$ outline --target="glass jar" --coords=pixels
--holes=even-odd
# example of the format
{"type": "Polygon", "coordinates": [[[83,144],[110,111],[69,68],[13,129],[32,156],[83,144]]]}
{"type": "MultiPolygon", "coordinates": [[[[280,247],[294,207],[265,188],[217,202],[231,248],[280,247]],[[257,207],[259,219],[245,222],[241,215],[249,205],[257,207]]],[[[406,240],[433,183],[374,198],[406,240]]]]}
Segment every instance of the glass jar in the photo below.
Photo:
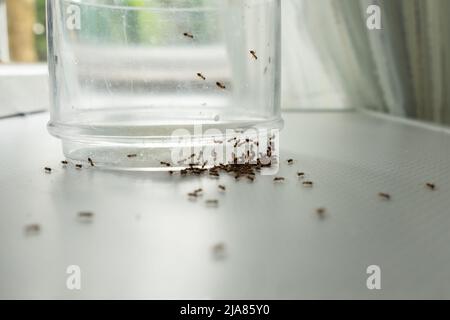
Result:
{"type": "Polygon", "coordinates": [[[48,58],[50,75],[51,117],[48,127],[51,134],[62,139],[64,155],[73,162],[87,162],[90,157],[100,167],[127,169],[159,169],[163,162],[172,162],[180,147],[186,155],[193,148],[217,143],[218,139],[225,141],[231,132],[242,133],[251,129],[254,134],[279,129],[283,126],[280,111],[280,0],[63,0],[47,0],[48,26],[48,58]]]}

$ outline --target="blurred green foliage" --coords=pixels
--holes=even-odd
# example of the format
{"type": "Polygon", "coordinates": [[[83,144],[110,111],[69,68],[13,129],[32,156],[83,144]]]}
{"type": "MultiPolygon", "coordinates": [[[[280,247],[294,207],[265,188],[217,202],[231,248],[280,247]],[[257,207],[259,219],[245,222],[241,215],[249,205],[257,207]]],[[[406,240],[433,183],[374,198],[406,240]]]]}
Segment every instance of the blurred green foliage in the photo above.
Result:
{"type": "MultiPolygon", "coordinates": [[[[36,35],[36,48],[38,55],[39,60],[42,61],[46,61],[47,59],[47,49],[46,38],[46,34],[44,31],[44,33],[40,35],[36,35]]],[[[36,0],[36,13],[37,11],[36,17],[37,21],[36,22],[43,25],[44,27],[46,24],[46,17],[45,0],[36,0]]]]}

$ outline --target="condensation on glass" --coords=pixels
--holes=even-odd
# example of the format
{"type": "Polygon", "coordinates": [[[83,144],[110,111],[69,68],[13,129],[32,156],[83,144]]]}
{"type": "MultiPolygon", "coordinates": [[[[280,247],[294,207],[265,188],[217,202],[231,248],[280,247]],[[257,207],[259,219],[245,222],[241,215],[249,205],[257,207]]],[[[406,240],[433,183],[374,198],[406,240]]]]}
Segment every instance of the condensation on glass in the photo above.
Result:
{"type": "Polygon", "coordinates": [[[145,0],[137,1],[115,0],[48,0],[47,5],[48,27],[48,55],[52,105],[49,132],[62,139],[65,156],[74,161],[84,161],[93,157],[99,166],[136,169],[151,168],[170,158],[174,148],[209,144],[223,136],[227,130],[278,129],[282,127],[280,112],[280,0],[145,0]],[[189,140],[182,139],[189,135],[189,140]]]}

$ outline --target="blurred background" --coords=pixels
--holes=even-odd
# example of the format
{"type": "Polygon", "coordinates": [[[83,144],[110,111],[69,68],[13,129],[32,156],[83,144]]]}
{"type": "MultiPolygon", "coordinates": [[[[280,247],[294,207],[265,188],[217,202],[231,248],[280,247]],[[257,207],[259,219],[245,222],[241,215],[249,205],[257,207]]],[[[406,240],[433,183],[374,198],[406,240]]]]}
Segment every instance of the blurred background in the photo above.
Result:
{"type": "MultiPolygon", "coordinates": [[[[285,110],[309,110],[318,111],[359,109],[373,111],[450,126],[450,95],[447,89],[450,84],[450,0],[282,0],[283,14],[283,79],[282,86],[283,100],[282,105],[285,110]],[[372,4],[380,7],[381,29],[370,30],[365,22],[370,16],[368,9],[372,4]]],[[[49,102],[35,103],[46,99],[46,82],[42,80],[46,75],[45,0],[0,0],[0,92],[4,98],[0,103],[0,116],[45,109],[49,102]]],[[[141,28],[129,36],[129,41],[141,40],[145,35],[145,28],[141,28]]],[[[118,0],[132,6],[140,6],[145,0],[118,0]]],[[[170,5],[170,0],[150,0],[158,4],[170,5]]],[[[132,19],[140,20],[140,15],[149,13],[136,12],[132,19]]],[[[198,21],[204,28],[208,28],[208,21],[198,21]]],[[[98,21],[109,28],[108,21],[98,21]]],[[[191,0],[201,3],[208,0],[191,0]]]]}

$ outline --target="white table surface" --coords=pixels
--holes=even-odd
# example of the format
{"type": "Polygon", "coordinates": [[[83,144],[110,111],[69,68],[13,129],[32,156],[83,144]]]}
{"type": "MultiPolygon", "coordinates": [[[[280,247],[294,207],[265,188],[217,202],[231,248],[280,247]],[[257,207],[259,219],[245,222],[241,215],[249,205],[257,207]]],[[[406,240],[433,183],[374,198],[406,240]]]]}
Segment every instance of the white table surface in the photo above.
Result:
{"type": "Polygon", "coordinates": [[[59,141],[47,134],[45,126],[48,114],[0,120],[0,298],[156,298],[181,299],[378,298],[450,298],[450,133],[360,113],[287,113],[281,139],[282,159],[295,158],[294,166],[283,165],[280,174],[288,178],[284,184],[274,184],[271,177],[259,177],[254,184],[223,177],[218,181],[206,177],[192,178],[169,177],[167,173],[131,173],[61,167],[62,154],[59,141]],[[191,202],[185,194],[198,187],[206,189],[205,198],[220,198],[219,208],[207,208],[203,201],[191,202]],[[77,264],[81,269],[81,290],[68,291],[66,267],[77,264]],[[374,264],[381,267],[381,290],[368,290],[366,268],[374,264]],[[315,183],[314,189],[305,189],[296,177],[296,170],[304,170],[315,183]],[[224,242],[226,249],[226,259],[214,260],[211,247],[224,242]],[[79,223],[76,213],[87,210],[95,213],[92,223],[79,223]],[[42,230],[36,235],[25,234],[24,227],[34,223],[40,224],[42,230]],[[328,210],[326,219],[319,219],[314,210],[323,206],[328,210]],[[392,201],[382,201],[377,195],[379,191],[392,194],[392,201]],[[437,191],[427,190],[423,184],[428,181],[436,183],[437,191]],[[224,195],[216,190],[219,182],[229,187],[224,195]],[[45,165],[55,169],[51,175],[42,172],[45,165]]]}

